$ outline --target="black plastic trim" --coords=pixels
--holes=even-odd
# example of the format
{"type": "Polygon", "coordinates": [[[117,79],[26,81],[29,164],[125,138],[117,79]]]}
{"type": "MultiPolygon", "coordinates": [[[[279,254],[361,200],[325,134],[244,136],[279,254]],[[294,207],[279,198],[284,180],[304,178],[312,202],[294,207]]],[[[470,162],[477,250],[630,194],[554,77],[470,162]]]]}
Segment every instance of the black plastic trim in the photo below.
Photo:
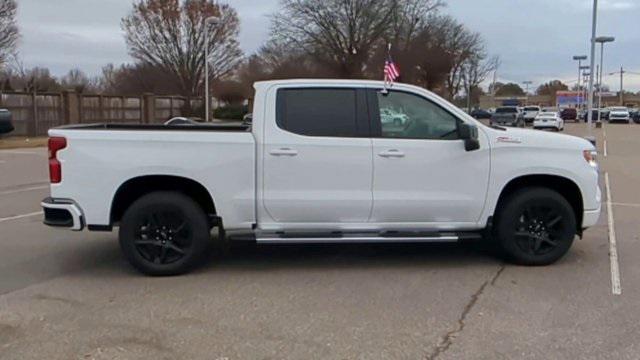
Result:
{"type": "Polygon", "coordinates": [[[170,131],[208,131],[231,132],[244,132],[250,127],[246,125],[212,124],[182,125],[145,124],[139,124],[135,123],[129,124],[118,124],[97,123],[93,124],[81,124],[67,125],[56,127],[56,129],[73,130],[147,130],[170,131]]]}
{"type": "Polygon", "coordinates": [[[87,225],[87,227],[89,231],[106,232],[111,232],[113,228],[113,226],[111,225],[101,225],[89,224],[91,225],[87,225]]]}

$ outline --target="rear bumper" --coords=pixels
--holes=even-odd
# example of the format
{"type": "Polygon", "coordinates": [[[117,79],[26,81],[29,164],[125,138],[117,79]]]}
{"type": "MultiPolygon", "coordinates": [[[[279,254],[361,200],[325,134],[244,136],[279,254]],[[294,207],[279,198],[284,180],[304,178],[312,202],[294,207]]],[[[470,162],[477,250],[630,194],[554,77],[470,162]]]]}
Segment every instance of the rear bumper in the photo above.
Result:
{"type": "Polygon", "coordinates": [[[551,122],[547,123],[535,123],[533,124],[533,128],[539,129],[546,128],[554,128],[556,129],[560,127],[560,124],[558,123],[552,122],[554,123],[551,122]]]}
{"type": "Polygon", "coordinates": [[[81,231],[84,227],[84,223],[83,214],[81,210],[73,200],[65,199],[49,198],[44,199],[41,203],[44,213],[44,224],[54,227],[59,227],[68,228],[75,231],[81,231]]]}

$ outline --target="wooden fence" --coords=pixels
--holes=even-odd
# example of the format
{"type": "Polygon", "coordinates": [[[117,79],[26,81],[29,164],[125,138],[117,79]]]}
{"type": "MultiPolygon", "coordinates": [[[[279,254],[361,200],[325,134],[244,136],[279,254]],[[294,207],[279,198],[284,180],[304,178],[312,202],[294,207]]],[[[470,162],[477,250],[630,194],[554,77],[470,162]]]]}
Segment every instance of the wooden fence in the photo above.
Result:
{"type": "Polygon", "coordinates": [[[39,93],[5,92],[0,94],[0,108],[6,108],[12,113],[15,130],[11,135],[32,136],[44,136],[50,128],[67,124],[106,122],[111,123],[161,123],[175,116],[182,116],[188,101],[192,109],[202,107],[203,99],[178,96],[158,96],[151,94],[131,95],[78,94],[71,91],[66,91],[59,93],[39,93]]]}

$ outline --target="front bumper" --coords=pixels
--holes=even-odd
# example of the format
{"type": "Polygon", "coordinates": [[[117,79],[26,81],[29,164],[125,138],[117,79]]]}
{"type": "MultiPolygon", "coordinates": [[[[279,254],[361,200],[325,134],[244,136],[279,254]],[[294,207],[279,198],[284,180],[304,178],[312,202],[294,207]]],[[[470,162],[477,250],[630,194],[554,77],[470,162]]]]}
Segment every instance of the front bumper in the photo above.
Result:
{"type": "Polygon", "coordinates": [[[594,210],[590,210],[584,211],[583,216],[582,228],[588,228],[593,226],[597,224],[601,213],[601,207],[597,208],[599,209],[594,210]]]}
{"type": "Polygon", "coordinates": [[[44,199],[41,203],[44,213],[44,224],[54,227],[61,227],[68,228],[75,231],[81,231],[84,227],[84,220],[82,211],[74,201],[67,199],[60,199],[48,197],[44,199]]]}
{"type": "Polygon", "coordinates": [[[597,224],[601,213],[602,201],[602,193],[599,185],[596,190],[596,194],[595,199],[598,205],[597,209],[584,210],[583,214],[582,229],[587,228],[593,226],[597,224]]]}
{"type": "Polygon", "coordinates": [[[610,115],[609,120],[609,122],[624,122],[629,123],[630,121],[630,117],[611,117],[610,115]]]}

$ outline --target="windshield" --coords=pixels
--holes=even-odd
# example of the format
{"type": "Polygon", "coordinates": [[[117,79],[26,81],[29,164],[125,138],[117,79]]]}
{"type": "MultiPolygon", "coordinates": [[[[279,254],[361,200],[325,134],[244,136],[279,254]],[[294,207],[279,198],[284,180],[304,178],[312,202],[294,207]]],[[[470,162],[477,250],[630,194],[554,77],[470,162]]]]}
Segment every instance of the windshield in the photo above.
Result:
{"type": "Polygon", "coordinates": [[[496,113],[517,113],[517,108],[511,108],[507,107],[505,108],[500,108],[496,109],[496,113]]]}
{"type": "Polygon", "coordinates": [[[624,107],[612,107],[611,106],[610,111],[628,111],[628,109],[624,107]]]}
{"type": "Polygon", "coordinates": [[[540,108],[536,107],[525,107],[524,110],[527,111],[540,111],[540,108]]]}
{"type": "Polygon", "coordinates": [[[544,112],[539,115],[544,116],[550,117],[555,116],[558,114],[554,112],[544,112]]]}

